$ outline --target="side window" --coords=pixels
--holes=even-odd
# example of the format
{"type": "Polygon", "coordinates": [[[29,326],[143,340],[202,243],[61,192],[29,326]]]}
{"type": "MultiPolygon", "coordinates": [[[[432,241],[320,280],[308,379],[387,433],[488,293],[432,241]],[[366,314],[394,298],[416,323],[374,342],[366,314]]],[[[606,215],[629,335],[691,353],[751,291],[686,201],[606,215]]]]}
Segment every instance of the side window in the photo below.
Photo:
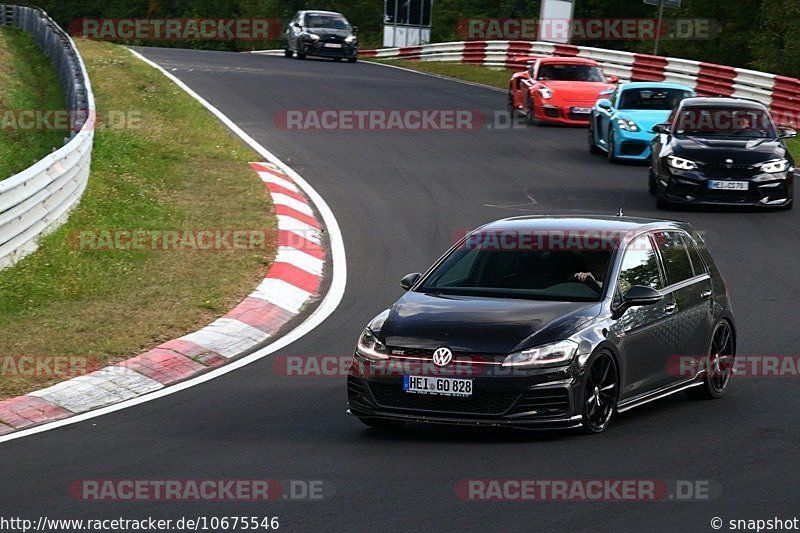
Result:
{"type": "Polygon", "coordinates": [[[659,290],[664,287],[661,277],[655,250],[650,239],[646,234],[637,238],[627,247],[622,263],[617,285],[617,298],[621,297],[633,286],[638,285],[650,287],[659,290]]]}
{"type": "Polygon", "coordinates": [[[683,238],[686,243],[693,270],[695,276],[706,274],[708,271],[706,266],[694,242],[684,235],[683,238]]]}
{"type": "Polygon", "coordinates": [[[660,252],[667,280],[667,284],[670,285],[692,278],[694,274],[685,243],[680,232],[660,232],[655,234],[655,239],[660,252]]]}

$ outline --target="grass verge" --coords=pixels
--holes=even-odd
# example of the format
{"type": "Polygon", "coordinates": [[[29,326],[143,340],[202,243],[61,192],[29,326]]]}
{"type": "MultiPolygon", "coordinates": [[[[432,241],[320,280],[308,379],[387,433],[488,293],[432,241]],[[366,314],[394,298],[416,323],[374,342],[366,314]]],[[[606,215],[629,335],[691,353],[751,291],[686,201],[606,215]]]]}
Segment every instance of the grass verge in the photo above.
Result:
{"type": "MultiPolygon", "coordinates": [[[[89,369],[122,360],[205,325],[234,306],[256,286],[274,256],[274,246],[269,239],[263,248],[242,252],[206,252],[190,249],[168,250],[105,251],[82,249],[76,237],[81,231],[114,230],[216,230],[237,229],[275,231],[275,219],[266,189],[247,163],[258,158],[194,100],[157,71],[132,56],[126,49],[106,43],[82,40],[77,43],[90,74],[100,119],[114,113],[132,118],[123,126],[97,128],[92,169],[87,191],[65,225],[41,241],[40,249],[12,268],[0,272],[0,357],[29,356],[77,356],[87,361],[89,369]]],[[[60,380],[58,376],[26,375],[16,372],[0,374],[0,397],[9,397],[34,390],[60,380]]]]}
{"type": "Polygon", "coordinates": [[[794,138],[796,139],[790,139],[787,144],[790,151],[797,164],[800,164],[800,139],[794,138]]]}
{"type": "Polygon", "coordinates": [[[0,112],[2,116],[0,130],[0,181],[23,170],[52,151],[62,146],[69,131],[37,130],[18,127],[17,111],[50,111],[64,108],[65,98],[54,69],[48,59],[36,45],[32,35],[16,28],[4,27],[0,29],[0,112]]]}

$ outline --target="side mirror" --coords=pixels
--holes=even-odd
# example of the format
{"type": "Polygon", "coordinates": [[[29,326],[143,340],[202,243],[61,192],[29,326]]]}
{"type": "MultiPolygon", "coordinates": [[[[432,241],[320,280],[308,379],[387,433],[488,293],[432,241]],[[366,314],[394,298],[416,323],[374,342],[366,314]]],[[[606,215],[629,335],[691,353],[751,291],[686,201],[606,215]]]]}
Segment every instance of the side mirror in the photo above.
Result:
{"type": "Polygon", "coordinates": [[[421,273],[410,273],[405,276],[401,279],[400,284],[403,289],[407,291],[411,289],[421,276],[421,273]]]}
{"type": "Polygon", "coordinates": [[[622,316],[626,310],[632,307],[645,306],[656,304],[662,300],[663,296],[658,290],[645,286],[637,285],[630,288],[623,297],[622,303],[615,312],[615,318],[622,316]]]}
{"type": "Polygon", "coordinates": [[[597,101],[596,105],[602,109],[611,111],[610,110],[612,109],[612,105],[610,100],[606,98],[602,98],[597,101]]]}
{"type": "Polygon", "coordinates": [[[791,128],[779,128],[779,138],[795,138],[797,135],[797,131],[791,128]]]}
{"type": "Polygon", "coordinates": [[[645,286],[637,285],[631,287],[623,297],[623,302],[630,307],[651,305],[659,302],[664,297],[658,290],[645,286]]]}
{"type": "Polygon", "coordinates": [[[618,76],[610,75],[612,76],[607,76],[607,82],[610,83],[617,83],[619,82],[619,78],[618,76]]]}
{"type": "Polygon", "coordinates": [[[354,25],[351,25],[351,30],[353,34],[357,34],[359,31],[359,27],[354,25]]]}
{"type": "Polygon", "coordinates": [[[668,124],[657,124],[652,127],[652,133],[663,134],[667,134],[671,131],[668,124]]]}

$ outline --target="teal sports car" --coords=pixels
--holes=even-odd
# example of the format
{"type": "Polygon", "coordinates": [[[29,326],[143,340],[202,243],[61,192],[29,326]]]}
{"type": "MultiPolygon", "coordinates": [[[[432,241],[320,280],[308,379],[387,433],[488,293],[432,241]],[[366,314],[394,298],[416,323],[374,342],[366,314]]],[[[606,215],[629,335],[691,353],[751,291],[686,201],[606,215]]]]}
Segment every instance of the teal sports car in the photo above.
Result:
{"type": "Polygon", "coordinates": [[[607,153],[609,161],[648,161],[651,155],[650,144],[655,135],[652,130],[654,125],[666,122],[670,114],[684,98],[695,96],[694,90],[690,87],[680,84],[659,82],[630,82],[621,84],[616,88],[602,93],[591,110],[588,134],[588,146],[591,153],[607,153]]]}

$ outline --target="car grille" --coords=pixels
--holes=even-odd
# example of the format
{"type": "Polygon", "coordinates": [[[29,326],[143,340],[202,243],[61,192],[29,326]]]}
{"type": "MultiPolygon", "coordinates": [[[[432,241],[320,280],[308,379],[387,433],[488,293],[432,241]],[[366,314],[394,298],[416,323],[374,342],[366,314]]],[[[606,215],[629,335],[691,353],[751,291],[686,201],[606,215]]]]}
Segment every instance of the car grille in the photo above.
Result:
{"type": "Polygon", "coordinates": [[[643,153],[647,145],[640,143],[624,141],[620,145],[620,151],[621,155],[628,156],[637,156],[643,153]]]}
{"type": "Polygon", "coordinates": [[[703,173],[709,178],[714,179],[720,178],[743,179],[749,179],[757,172],[748,165],[736,165],[730,166],[719,164],[706,164],[702,166],[703,173]]]}
{"type": "Polygon", "coordinates": [[[570,402],[568,391],[566,388],[552,388],[550,389],[534,389],[527,392],[517,401],[513,408],[513,413],[523,413],[535,411],[537,416],[561,416],[566,415],[569,410],[570,402]]]}
{"type": "Polygon", "coordinates": [[[470,414],[503,414],[508,410],[519,395],[518,393],[504,393],[500,392],[486,393],[476,392],[472,397],[452,397],[432,395],[405,393],[399,383],[387,384],[374,382],[370,382],[369,387],[376,401],[381,407],[393,409],[403,409],[470,414]]]}
{"type": "MultiPolygon", "coordinates": [[[[434,350],[413,348],[390,347],[386,349],[392,358],[417,358],[425,360],[432,360],[434,350]],[[402,351],[402,353],[394,353],[392,352],[402,351]]],[[[463,361],[479,363],[502,362],[507,355],[495,354],[480,354],[464,352],[453,352],[453,359],[456,361],[463,361]]]]}
{"type": "Polygon", "coordinates": [[[567,116],[570,120],[579,121],[584,121],[589,122],[590,118],[590,114],[577,113],[573,113],[571,112],[567,114],[567,116]]]}

